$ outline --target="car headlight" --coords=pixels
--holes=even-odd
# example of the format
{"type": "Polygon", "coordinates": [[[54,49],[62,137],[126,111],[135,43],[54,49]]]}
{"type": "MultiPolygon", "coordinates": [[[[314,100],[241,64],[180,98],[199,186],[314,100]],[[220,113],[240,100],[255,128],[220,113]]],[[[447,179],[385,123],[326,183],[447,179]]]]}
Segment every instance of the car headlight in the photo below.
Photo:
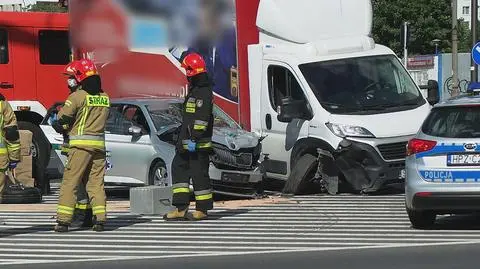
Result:
{"type": "Polygon", "coordinates": [[[327,123],[326,125],[331,131],[331,132],[337,136],[344,138],[345,137],[374,137],[374,136],[371,132],[364,128],[359,126],[355,126],[340,124],[331,123],[327,123]]]}

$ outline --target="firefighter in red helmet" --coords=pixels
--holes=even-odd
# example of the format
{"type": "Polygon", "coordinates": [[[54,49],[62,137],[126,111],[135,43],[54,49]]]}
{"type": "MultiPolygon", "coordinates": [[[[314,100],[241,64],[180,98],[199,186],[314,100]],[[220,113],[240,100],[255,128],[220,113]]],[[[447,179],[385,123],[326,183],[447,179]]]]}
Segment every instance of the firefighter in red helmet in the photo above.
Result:
{"type": "Polygon", "coordinates": [[[57,210],[57,221],[56,232],[67,232],[73,218],[77,201],[76,190],[79,184],[85,184],[94,217],[93,231],[103,231],[106,220],[106,196],[104,188],[104,180],[106,160],[105,141],[105,127],[109,112],[110,102],[108,95],[101,89],[101,80],[94,63],[86,58],[70,63],[66,68],[66,73],[72,75],[75,81],[70,81],[72,85],[78,84],[82,87],[70,94],[64,105],[58,113],[58,119],[51,124],[57,132],[62,134],[67,132],[69,137],[69,148],[67,161],[62,182],[57,210]]]}
{"type": "Polygon", "coordinates": [[[212,84],[208,76],[205,63],[202,57],[194,52],[184,57],[182,62],[182,66],[186,71],[187,78],[189,83],[189,90],[182,107],[182,125],[180,131],[176,148],[176,155],[172,163],[173,197],[173,205],[177,208],[164,216],[164,220],[200,220],[205,219],[209,216],[207,211],[213,208],[213,201],[209,171],[209,157],[212,151],[213,113],[213,97],[212,84]],[[189,186],[190,178],[192,178],[196,203],[196,211],[189,213],[188,209],[190,198],[190,191],[189,186]]]}

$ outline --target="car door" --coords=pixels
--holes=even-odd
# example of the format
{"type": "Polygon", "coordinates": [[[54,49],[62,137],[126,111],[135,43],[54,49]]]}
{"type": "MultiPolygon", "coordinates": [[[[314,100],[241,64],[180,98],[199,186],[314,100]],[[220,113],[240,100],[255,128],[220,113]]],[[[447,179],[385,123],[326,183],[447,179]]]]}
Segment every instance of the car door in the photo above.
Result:
{"type": "Polygon", "coordinates": [[[152,157],[155,153],[151,142],[148,125],[146,125],[145,116],[140,107],[134,105],[117,103],[111,105],[109,116],[106,127],[106,147],[109,152],[110,170],[107,172],[106,183],[111,181],[117,184],[135,185],[140,184],[147,184],[145,175],[149,168],[152,157]],[[134,129],[140,132],[135,133],[134,129]]]}
{"type": "Polygon", "coordinates": [[[263,87],[268,90],[262,91],[262,105],[261,109],[262,123],[262,136],[266,136],[262,143],[262,149],[264,154],[268,154],[268,160],[264,162],[267,175],[275,178],[286,179],[290,170],[290,160],[291,150],[299,138],[308,136],[308,124],[305,119],[296,119],[289,123],[280,122],[277,118],[277,107],[281,104],[281,100],[287,97],[291,97],[295,100],[302,100],[309,104],[300,83],[291,67],[281,62],[273,62],[266,61],[263,70],[263,87]]]}

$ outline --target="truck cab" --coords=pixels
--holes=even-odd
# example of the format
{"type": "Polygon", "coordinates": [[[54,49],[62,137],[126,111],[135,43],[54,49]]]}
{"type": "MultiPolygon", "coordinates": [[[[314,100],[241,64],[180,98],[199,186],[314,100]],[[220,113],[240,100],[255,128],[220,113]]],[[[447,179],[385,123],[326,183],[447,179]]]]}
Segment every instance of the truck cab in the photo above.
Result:
{"type": "Polygon", "coordinates": [[[276,0],[260,0],[256,22],[260,35],[260,43],[248,46],[250,96],[261,96],[251,100],[251,128],[265,137],[263,141],[263,152],[269,159],[265,164],[267,176],[287,181],[285,192],[300,193],[315,174],[314,166],[322,159],[318,157],[318,149],[329,152],[336,170],[323,176],[338,176],[356,191],[366,193],[378,191],[385,186],[404,182],[406,144],[417,132],[421,124],[430,111],[431,105],[391,49],[375,43],[370,36],[372,21],[372,9],[370,0],[355,0],[339,1],[334,4],[327,0],[294,2],[276,0]]]}
{"type": "Polygon", "coordinates": [[[28,130],[33,133],[32,150],[34,170],[35,185],[43,191],[47,193],[49,185],[45,175],[45,169],[50,162],[51,150],[50,144],[39,126],[49,107],[57,101],[65,99],[68,95],[68,89],[62,76],[62,71],[66,64],[70,62],[71,52],[69,41],[68,23],[68,14],[33,12],[2,12],[0,19],[0,93],[5,96],[15,111],[18,123],[19,129],[28,130]]]}

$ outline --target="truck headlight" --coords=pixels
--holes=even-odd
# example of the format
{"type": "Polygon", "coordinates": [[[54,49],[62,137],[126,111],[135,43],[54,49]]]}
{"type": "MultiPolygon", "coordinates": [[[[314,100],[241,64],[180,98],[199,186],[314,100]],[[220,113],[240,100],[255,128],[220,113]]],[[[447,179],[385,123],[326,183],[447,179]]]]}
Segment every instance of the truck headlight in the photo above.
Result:
{"type": "Polygon", "coordinates": [[[355,126],[340,124],[331,123],[327,123],[326,125],[334,135],[344,138],[347,137],[372,137],[373,139],[374,135],[371,132],[364,128],[359,126],[355,126]]]}

